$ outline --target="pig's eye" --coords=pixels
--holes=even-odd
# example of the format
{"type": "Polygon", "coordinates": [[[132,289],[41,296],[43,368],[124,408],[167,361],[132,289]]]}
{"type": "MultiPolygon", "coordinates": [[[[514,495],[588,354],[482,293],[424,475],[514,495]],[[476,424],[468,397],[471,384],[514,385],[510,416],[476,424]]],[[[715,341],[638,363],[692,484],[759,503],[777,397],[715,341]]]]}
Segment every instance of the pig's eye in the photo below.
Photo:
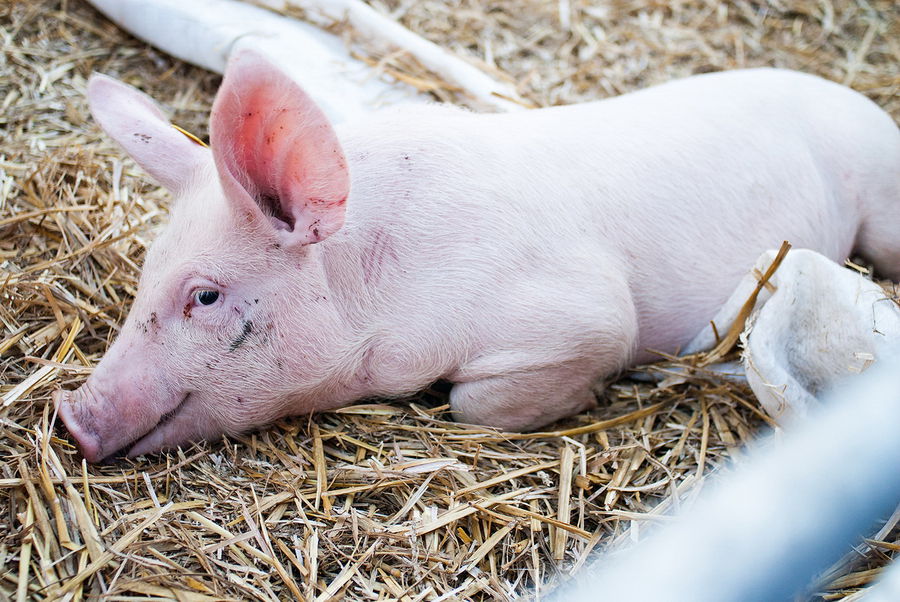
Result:
{"type": "Polygon", "coordinates": [[[206,306],[211,305],[216,302],[219,297],[219,292],[214,290],[199,290],[194,293],[194,299],[197,304],[206,306]]]}

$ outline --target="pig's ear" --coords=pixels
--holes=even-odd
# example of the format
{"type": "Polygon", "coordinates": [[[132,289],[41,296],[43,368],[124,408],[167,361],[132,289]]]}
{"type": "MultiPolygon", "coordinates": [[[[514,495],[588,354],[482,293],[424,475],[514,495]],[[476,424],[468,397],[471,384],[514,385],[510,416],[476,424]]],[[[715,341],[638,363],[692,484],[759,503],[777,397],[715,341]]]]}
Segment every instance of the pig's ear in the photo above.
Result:
{"type": "Polygon", "coordinates": [[[262,56],[252,51],[238,51],[230,59],[211,114],[211,148],[225,193],[235,209],[270,222],[281,240],[287,245],[296,246],[318,242],[337,231],[344,223],[345,203],[349,190],[349,175],[346,162],[335,132],[324,114],[301,88],[262,56]]]}
{"type": "Polygon", "coordinates": [[[191,138],[170,124],[167,118],[150,98],[136,89],[108,76],[94,73],[89,79],[87,93],[91,112],[104,131],[119,143],[134,160],[154,178],[169,190],[177,193],[190,181],[193,171],[202,163],[209,160],[209,151],[197,140],[191,138]]]}

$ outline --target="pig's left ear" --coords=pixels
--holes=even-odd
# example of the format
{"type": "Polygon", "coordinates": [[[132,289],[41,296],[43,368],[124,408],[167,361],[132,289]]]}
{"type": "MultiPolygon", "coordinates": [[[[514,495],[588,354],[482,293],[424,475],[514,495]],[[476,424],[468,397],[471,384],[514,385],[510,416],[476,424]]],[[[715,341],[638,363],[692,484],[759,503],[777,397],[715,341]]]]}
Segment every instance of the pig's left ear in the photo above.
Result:
{"type": "Polygon", "coordinates": [[[201,165],[209,161],[209,152],[201,142],[171,125],[163,113],[149,97],[134,88],[108,76],[95,73],[89,78],[87,94],[92,114],[106,132],[121,145],[131,157],[165,187],[174,192],[180,192],[190,184],[194,171],[201,165]]]}
{"type": "Polygon", "coordinates": [[[325,115],[297,85],[262,56],[252,51],[239,51],[230,58],[223,81],[213,107],[210,126],[212,151],[226,195],[233,208],[248,217],[269,220],[284,245],[296,246],[319,242],[343,226],[346,200],[349,190],[349,175],[346,162],[335,133],[325,115]]]}

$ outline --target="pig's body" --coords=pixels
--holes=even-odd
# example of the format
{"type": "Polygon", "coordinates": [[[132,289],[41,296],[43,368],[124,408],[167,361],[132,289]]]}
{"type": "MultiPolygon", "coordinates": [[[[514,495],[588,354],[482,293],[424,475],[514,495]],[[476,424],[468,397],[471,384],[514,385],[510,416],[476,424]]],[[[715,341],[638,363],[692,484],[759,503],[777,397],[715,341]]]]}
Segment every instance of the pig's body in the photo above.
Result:
{"type": "MultiPolygon", "coordinates": [[[[510,429],[533,429],[593,405],[592,384],[637,361],[653,359],[653,350],[671,353],[689,341],[711,319],[757,256],[785,239],[841,261],[855,248],[872,259],[886,276],[900,277],[900,136],[891,118],[856,92],[811,76],[772,69],[699,76],[597,103],[502,115],[479,115],[437,106],[384,112],[361,124],[348,124],[336,129],[351,179],[344,226],[286,259],[271,237],[239,238],[245,254],[265,256],[283,272],[277,281],[258,280],[251,293],[232,294],[236,322],[216,322],[223,350],[196,360],[205,367],[181,369],[167,401],[140,410],[130,438],[105,433],[95,422],[123,423],[135,402],[113,403],[115,385],[104,385],[102,373],[115,374],[135,352],[120,341],[111,349],[83,398],[61,404],[62,415],[91,460],[100,458],[149,431],[130,453],[143,453],[193,438],[243,430],[285,415],[331,408],[370,396],[396,396],[415,391],[442,377],[454,382],[450,402],[458,419],[510,429]],[[174,411],[175,418],[156,424],[161,414],[174,411]],[[117,417],[98,420],[99,407],[117,417]]],[[[234,239],[234,207],[226,208],[210,160],[192,186],[207,191],[177,205],[169,229],[154,246],[146,268],[188,258],[194,267],[207,247],[234,239]]],[[[124,332],[138,331],[164,299],[139,295],[124,332]]],[[[164,289],[165,277],[141,289],[164,289]]]]}
{"type": "MultiPolygon", "coordinates": [[[[441,376],[457,382],[553,366],[573,354],[597,363],[594,371],[577,369],[566,381],[593,381],[629,363],[657,358],[649,349],[673,354],[708,323],[761,250],[777,247],[783,239],[841,261],[849,255],[864,224],[885,233],[900,228],[900,137],[888,115],[853,91],[811,76],[777,70],[754,70],[691,78],[597,103],[501,115],[476,115],[439,107],[418,108],[413,113],[393,111],[372,122],[339,131],[353,178],[345,228],[321,244],[323,262],[344,264],[343,249],[362,267],[354,280],[334,291],[340,305],[358,310],[360,322],[379,335],[367,373],[375,387],[370,393],[393,395],[418,389],[441,376]],[[409,340],[417,343],[399,367],[394,359],[409,340]]],[[[863,235],[859,247],[890,275],[900,274],[900,244],[885,236],[875,244],[863,235]]],[[[491,415],[466,418],[516,428],[535,426],[539,418],[522,425],[520,411],[496,416],[482,404],[491,415]]],[[[555,402],[535,410],[552,420],[555,402]]]]}

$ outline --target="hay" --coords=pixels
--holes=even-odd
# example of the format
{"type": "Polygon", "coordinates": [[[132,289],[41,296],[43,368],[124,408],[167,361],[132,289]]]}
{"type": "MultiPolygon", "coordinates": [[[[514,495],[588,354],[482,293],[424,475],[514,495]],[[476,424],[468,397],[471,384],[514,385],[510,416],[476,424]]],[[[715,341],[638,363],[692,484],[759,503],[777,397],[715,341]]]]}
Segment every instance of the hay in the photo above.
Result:
{"type": "MultiPolygon", "coordinates": [[[[176,123],[206,139],[206,116],[219,78],[178,62],[129,37],[78,0],[10,0],[0,7],[0,128],[0,321],[0,510],[0,598],[75,599],[98,595],[173,598],[184,600],[289,598],[367,600],[512,599],[533,588],[542,596],[595,551],[625,543],[701,490],[708,474],[732,457],[767,424],[747,388],[718,382],[706,373],[669,379],[658,388],[625,378],[605,390],[600,408],[556,425],[560,432],[511,436],[448,422],[445,390],[437,387],[403,403],[351,407],[337,412],[282,421],[271,430],[115,465],[85,466],[55,419],[49,392],[78,385],[102,355],[130,306],[143,253],[166,215],[167,199],[89,120],[84,99],[85,77],[97,69],[145,89],[169,108],[176,123]]],[[[537,106],[599,98],[690,73],[764,64],[803,69],[855,86],[900,119],[900,15],[894,3],[837,0],[722,4],[699,1],[616,0],[591,6],[576,0],[431,1],[374,3],[431,40],[509,74],[523,97],[537,106]]],[[[900,511],[877,534],[837,564],[817,586],[823,599],[853,597],[900,548],[900,511]]],[[[451,100],[456,93],[402,57],[366,48],[343,29],[355,51],[451,100]]]]}

